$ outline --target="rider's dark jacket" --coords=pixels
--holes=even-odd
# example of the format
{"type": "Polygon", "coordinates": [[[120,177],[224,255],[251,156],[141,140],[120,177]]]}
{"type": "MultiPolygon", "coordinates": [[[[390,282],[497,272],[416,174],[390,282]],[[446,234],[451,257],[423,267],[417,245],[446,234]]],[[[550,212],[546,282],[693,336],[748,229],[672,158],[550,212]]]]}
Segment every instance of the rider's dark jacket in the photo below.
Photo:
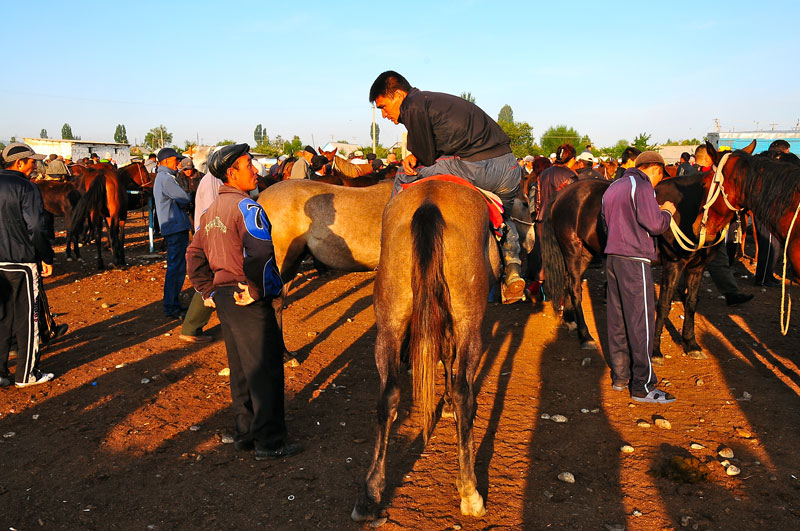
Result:
{"type": "Polygon", "coordinates": [[[480,161],[511,153],[509,138],[496,122],[476,105],[460,97],[442,93],[425,91],[411,88],[400,107],[398,122],[404,124],[408,132],[407,141],[408,150],[417,158],[418,163],[424,166],[431,166],[437,158],[444,156],[457,156],[468,161],[480,161]]]}
{"type": "Polygon", "coordinates": [[[54,253],[48,240],[45,217],[45,211],[41,195],[35,185],[26,179],[23,173],[11,170],[0,170],[0,262],[23,263],[33,263],[40,261],[52,265],[54,253]]]}
{"type": "Polygon", "coordinates": [[[622,177],[613,182],[604,193],[602,201],[602,215],[607,231],[607,243],[604,253],[649,261],[654,261],[657,257],[655,236],[664,233],[670,226],[671,214],[667,211],[661,210],[657,201],[652,183],[646,174],[635,168],[628,168],[622,177]]]}
{"type": "Polygon", "coordinates": [[[188,276],[195,289],[208,299],[218,286],[235,286],[239,283],[247,283],[252,299],[274,298],[281,292],[283,285],[275,263],[270,224],[262,207],[245,193],[231,186],[222,185],[219,189],[217,198],[202,215],[196,232],[186,254],[188,276]]]}

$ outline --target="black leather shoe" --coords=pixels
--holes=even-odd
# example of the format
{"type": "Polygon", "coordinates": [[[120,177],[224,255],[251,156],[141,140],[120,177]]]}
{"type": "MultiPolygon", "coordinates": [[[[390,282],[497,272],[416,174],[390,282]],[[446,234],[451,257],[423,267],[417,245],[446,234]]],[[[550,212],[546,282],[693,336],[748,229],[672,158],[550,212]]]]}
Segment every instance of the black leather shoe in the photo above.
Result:
{"type": "Polygon", "coordinates": [[[298,442],[294,442],[290,443],[285,443],[275,449],[269,449],[261,448],[256,444],[254,452],[254,456],[256,460],[279,459],[296,455],[304,451],[304,446],[298,442]]]}
{"type": "Polygon", "coordinates": [[[234,441],[234,448],[238,451],[250,451],[254,449],[254,441],[251,439],[241,439],[235,436],[234,441]]]}
{"type": "Polygon", "coordinates": [[[748,302],[754,298],[754,295],[750,294],[746,294],[738,292],[734,292],[725,295],[726,304],[729,306],[733,306],[743,304],[748,302]]]}
{"type": "Polygon", "coordinates": [[[778,287],[782,286],[782,281],[774,276],[769,276],[762,282],[756,281],[755,284],[756,286],[767,287],[778,287]]]}

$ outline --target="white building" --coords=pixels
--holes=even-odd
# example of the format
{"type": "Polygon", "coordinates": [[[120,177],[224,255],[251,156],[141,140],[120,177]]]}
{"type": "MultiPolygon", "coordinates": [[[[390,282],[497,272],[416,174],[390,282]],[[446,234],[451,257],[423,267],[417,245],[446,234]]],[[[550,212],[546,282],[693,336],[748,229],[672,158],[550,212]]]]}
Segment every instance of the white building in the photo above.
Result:
{"type": "Polygon", "coordinates": [[[89,157],[95,153],[102,159],[114,159],[119,167],[130,164],[130,145],[121,143],[75,140],[32,138],[24,138],[23,141],[30,146],[37,153],[47,156],[54,154],[69,158],[75,162],[85,157],[89,157]]]}

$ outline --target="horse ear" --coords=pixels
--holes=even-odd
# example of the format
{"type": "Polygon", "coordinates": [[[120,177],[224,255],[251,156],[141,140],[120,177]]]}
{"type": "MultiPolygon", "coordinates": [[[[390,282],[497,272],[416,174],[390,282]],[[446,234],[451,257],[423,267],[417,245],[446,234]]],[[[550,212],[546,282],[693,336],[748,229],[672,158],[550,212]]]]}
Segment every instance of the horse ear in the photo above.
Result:
{"type": "Polygon", "coordinates": [[[750,144],[742,149],[744,151],[749,154],[752,154],[754,151],[757,143],[758,142],[754,139],[750,144]]]}
{"type": "Polygon", "coordinates": [[[706,142],[706,146],[708,155],[711,157],[715,164],[719,161],[719,155],[717,151],[711,142],[707,141],[706,142]]]}

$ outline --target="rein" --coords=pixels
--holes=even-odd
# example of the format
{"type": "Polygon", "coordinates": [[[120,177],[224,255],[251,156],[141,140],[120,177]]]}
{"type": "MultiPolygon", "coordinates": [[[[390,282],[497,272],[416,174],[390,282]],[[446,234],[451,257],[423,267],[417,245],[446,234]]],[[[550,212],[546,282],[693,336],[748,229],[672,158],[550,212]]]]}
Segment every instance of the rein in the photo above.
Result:
{"type": "Polygon", "coordinates": [[[681,248],[689,252],[695,252],[703,248],[712,247],[723,241],[727,235],[728,227],[726,226],[722,231],[719,238],[711,243],[706,244],[707,226],[708,214],[711,207],[721,195],[727,207],[732,211],[736,212],[738,217],[739,210],[730,203],[724,190],[724,178],[722,170],[730,154],[726,153],[722,158],[719,164],[715,169],[715,174],[710,185],[706,202],[703,206],[703,214],[700,229],[698,243],[695,245],[691,239],[681,230],[673,217],[671,217],[670,226],[676,241],[681,248]]]}

